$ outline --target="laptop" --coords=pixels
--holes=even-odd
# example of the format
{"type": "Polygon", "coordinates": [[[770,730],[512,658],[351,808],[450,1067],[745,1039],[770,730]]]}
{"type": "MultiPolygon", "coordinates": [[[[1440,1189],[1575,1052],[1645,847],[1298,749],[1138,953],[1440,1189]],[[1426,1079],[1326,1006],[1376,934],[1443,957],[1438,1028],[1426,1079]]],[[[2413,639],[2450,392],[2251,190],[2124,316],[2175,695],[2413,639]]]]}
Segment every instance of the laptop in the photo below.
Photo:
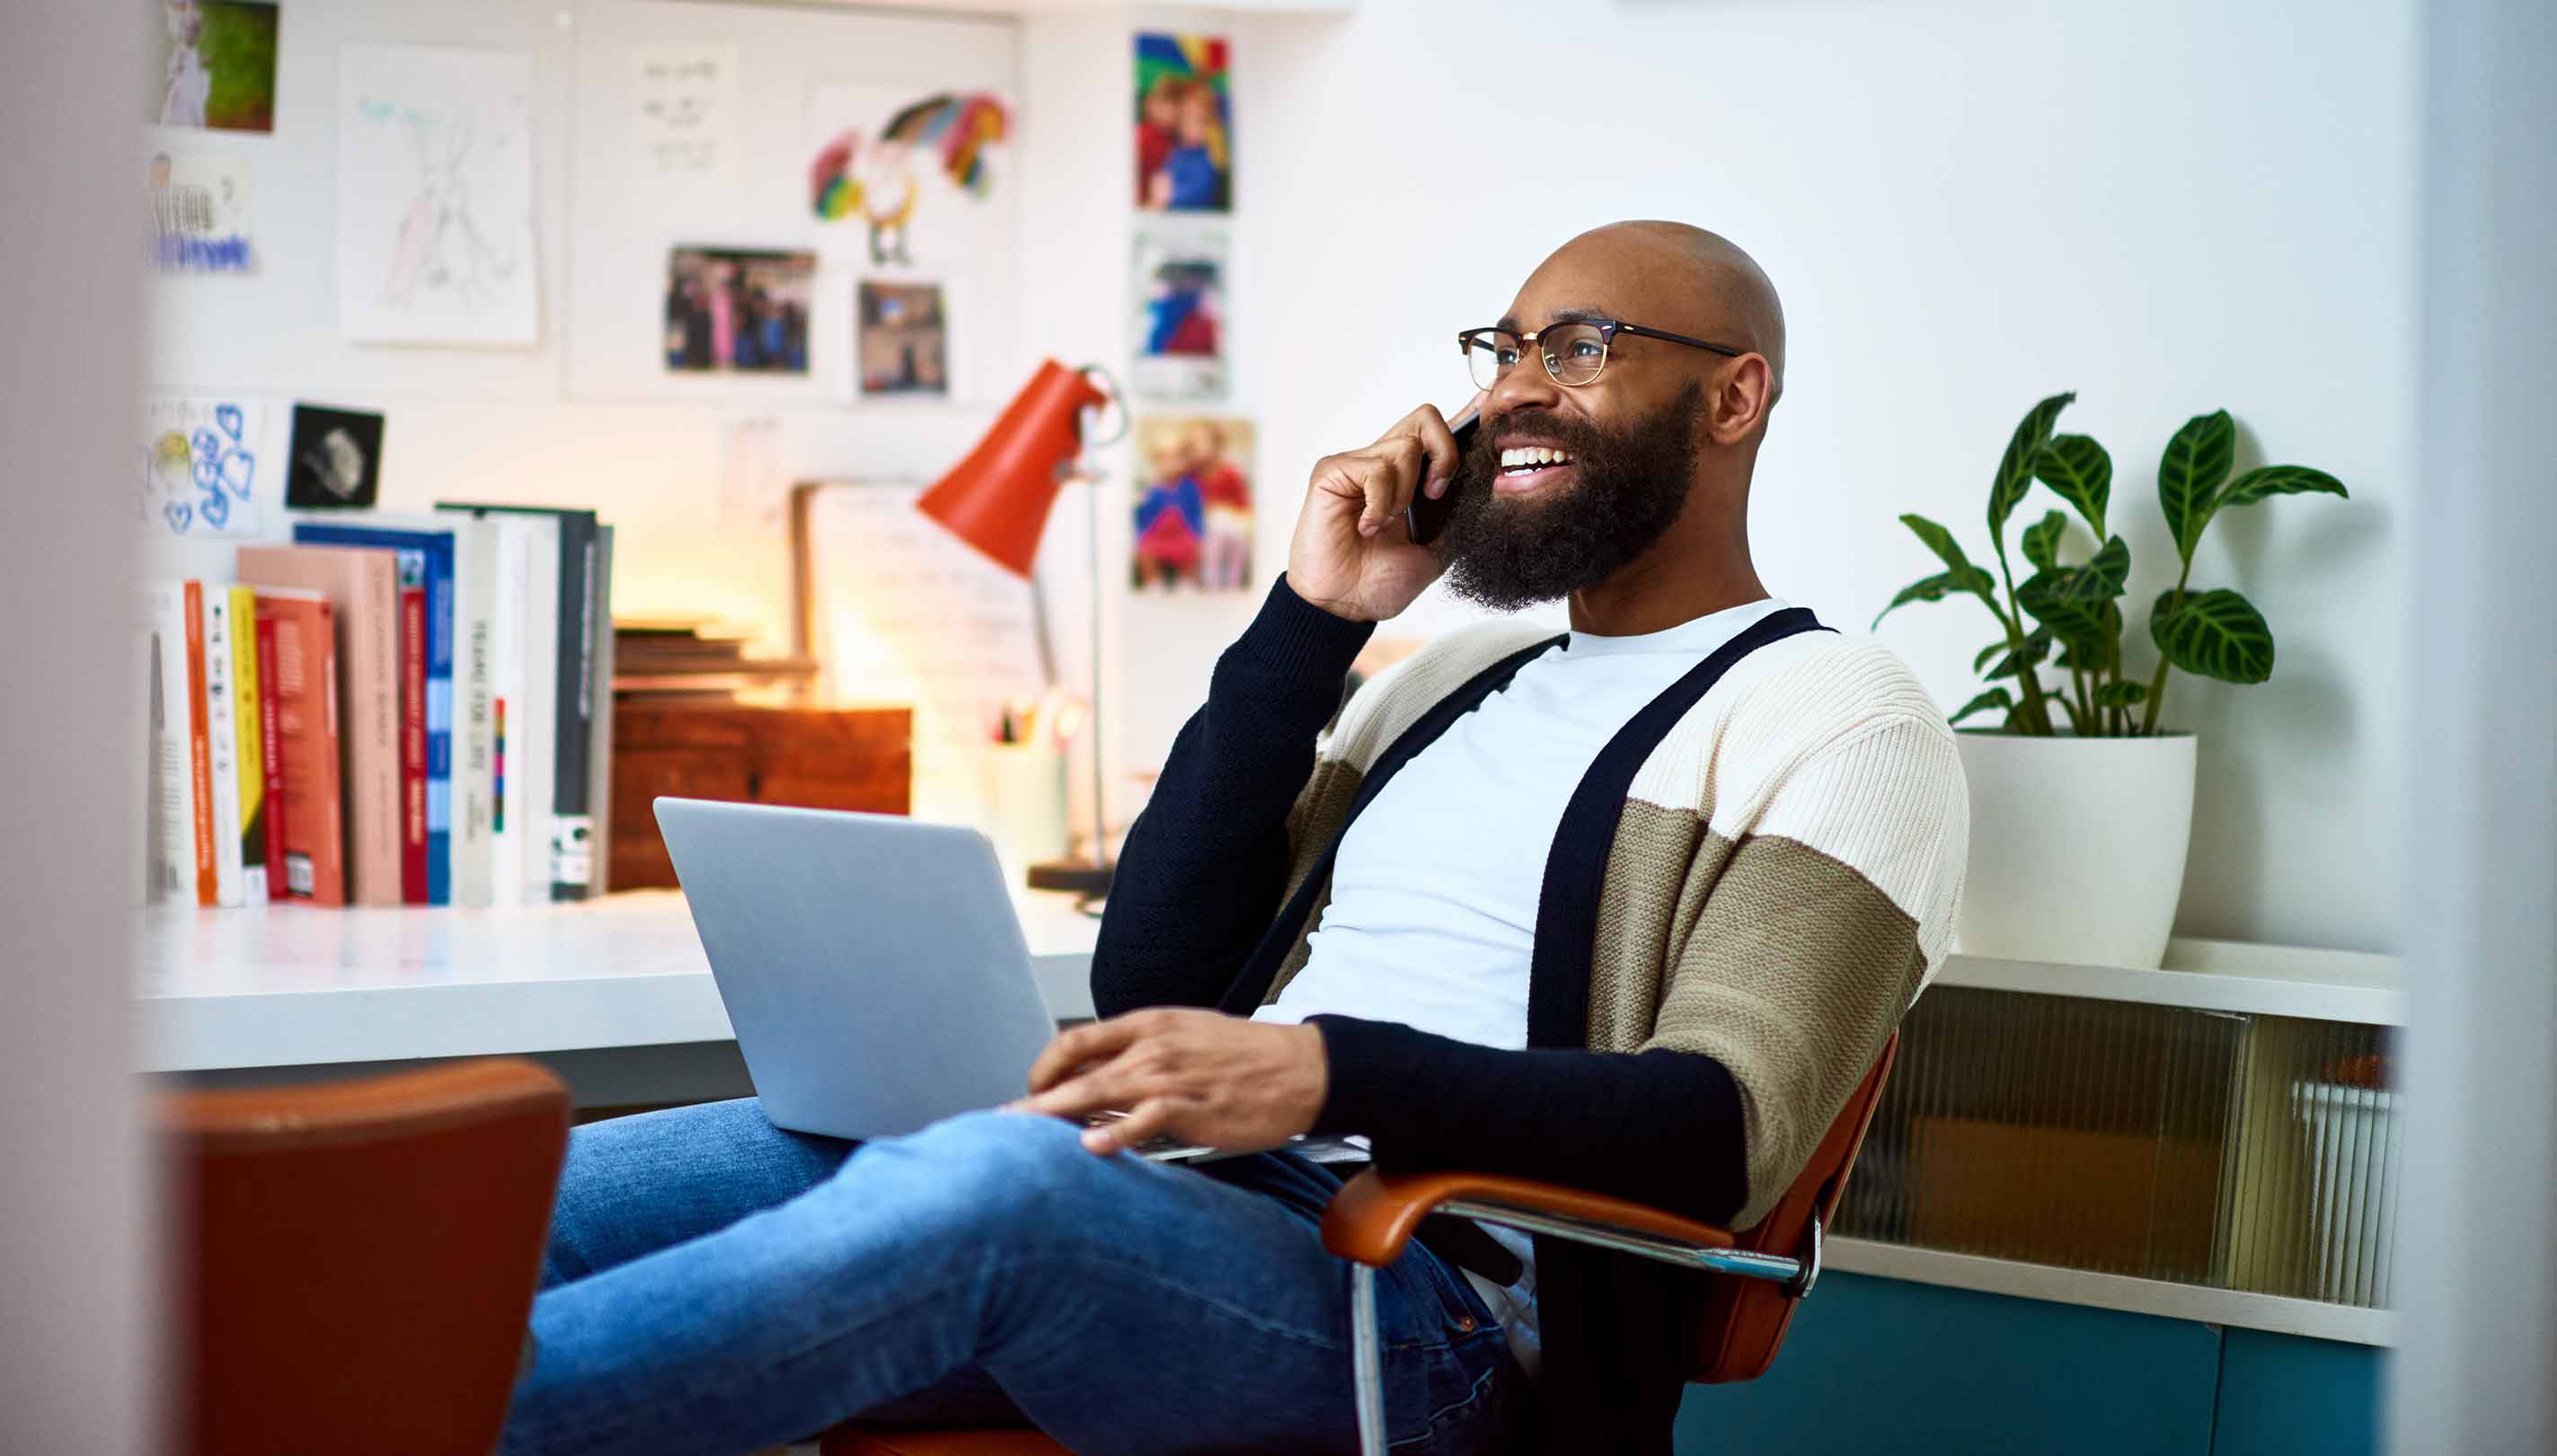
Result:
{"type": "MultiPolygon", "coordinates": [[[[990,842],[976,830],[889,816],[659,797],[653,810],[765,1116],[779,1128],[864,1140],[911,1132],[948,1116],[1006,1104],[1025,1094],[1028,1068],[1057,1028],[1037,990],[1023,934],[990,842]]],[[[1134,1150],[1157,1161],[1196,1161],[1219,1156],[1213,1149],[1157,1138],[1134,1150]]],[[[1330,1139],[1299,1139],[1299,1151],[1331,1153],[1330,1139]]]]}

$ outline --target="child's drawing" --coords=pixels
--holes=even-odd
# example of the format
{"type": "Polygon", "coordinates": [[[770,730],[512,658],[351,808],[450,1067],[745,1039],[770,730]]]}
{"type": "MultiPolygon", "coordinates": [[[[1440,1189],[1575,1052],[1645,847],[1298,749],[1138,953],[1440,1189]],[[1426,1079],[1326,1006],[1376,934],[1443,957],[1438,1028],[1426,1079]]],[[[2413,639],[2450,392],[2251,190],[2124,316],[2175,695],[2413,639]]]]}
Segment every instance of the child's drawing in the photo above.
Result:
{"type": "Polygon", "coordinates": [[[145,398],[137,512],[146,530],[180,536],[255,536],[258,532],[261,496],[270,493],[260,462],[267,416],[264,405],[226,398],[157,396],[145,398]]]}
{"type": "Polygon", "coordinates": [[[869,227],[871,262],[876,266],[913,264],[908,235],[928,178],[939,178],[946,188],[982,200],[992,186],[984,151],[1005,142],[1009,117],[1002,99],[991,94],[947,92],[900,104],[890,111],[877,108],[875,88],[828,86],[818,88],[811,107],[827,135],[811,165],[809,178],[811,208],[821,220],[836,220],[858,212],[869,227]],[[833,128],[858,119],[860,123],[839,131],[833,128]]]}
{"type": "Polygon", "coordinates": [[[522,54],[410,47],[349,47],[342,53],[338,231],[341,328],[347,336],[359,340],[529,343],[538,340],[538,299],[534,284],[529,116],[530,57],[522,54]]]}

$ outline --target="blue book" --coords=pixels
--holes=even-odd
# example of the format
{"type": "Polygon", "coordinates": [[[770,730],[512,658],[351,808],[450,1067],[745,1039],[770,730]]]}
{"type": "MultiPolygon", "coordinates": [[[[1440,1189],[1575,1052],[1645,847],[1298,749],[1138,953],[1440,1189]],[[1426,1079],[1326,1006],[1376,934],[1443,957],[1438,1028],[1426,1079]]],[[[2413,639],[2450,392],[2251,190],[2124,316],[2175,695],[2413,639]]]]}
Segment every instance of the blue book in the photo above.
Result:
{"type": "Polygon", "coordinates": [[[426,785],[428,901],[436,905],[452,903],[453,728],[456,596],[454,533],[450,528],[376,526],[296,520],[293,540],[303,544],[381,549],[401,554],[404,568],[411,553],[423,559],[427,631],[426,692],[427,778],[426,785]]]}

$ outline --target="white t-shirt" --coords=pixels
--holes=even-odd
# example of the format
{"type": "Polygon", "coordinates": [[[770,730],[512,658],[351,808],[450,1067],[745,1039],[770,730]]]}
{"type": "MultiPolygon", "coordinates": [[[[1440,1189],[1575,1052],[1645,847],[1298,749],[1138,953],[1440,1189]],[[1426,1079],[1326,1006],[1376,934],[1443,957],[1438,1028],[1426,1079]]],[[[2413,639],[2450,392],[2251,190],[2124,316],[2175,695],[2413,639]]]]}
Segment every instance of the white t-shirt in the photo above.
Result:
{"type": "MultiPolygon", "coordinates": [[[[1636,637],[1571,632],[1567,646],[1544,652],[1403,767],[1350,826],[1335,860],[1330,899],[1311,937],[1307,964],[1254,1019],[1292,1023],[1326,1012],[1401,1024],[1467,1042],[1507,1049],[1525,1048],[1534,936],[1547,859],[1564,807],[1602,748],[1633,716],[1710,653],[1786,603],[1769,597],[1636,637]]],[[[1468,1274],[1505,1327],[1524,1367],[1537,1368],[1533,1261],[1519,1282],[1505,1289],[1468,1274]]],[[[1486,1230],[1526,1260],[1533,1260],[1526,1237],[1486,1230]]]]}

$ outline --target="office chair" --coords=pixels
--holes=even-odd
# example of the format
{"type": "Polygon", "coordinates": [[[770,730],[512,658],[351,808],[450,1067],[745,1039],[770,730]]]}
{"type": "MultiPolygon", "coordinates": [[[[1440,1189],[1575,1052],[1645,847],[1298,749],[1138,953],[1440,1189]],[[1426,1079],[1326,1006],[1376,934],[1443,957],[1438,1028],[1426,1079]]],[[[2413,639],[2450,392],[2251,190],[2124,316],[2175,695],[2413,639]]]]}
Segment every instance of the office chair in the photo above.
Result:
{"type": "Polygon", "coordinates": [[[371,1456],[487,1451],[496,1443],[520,1362],[570,1119],[567,1090],[552,1074],[527,1062],[493,1059],[356,1082],[287,1088],[169,1093],[155,1107],[163,1147],[172,1154],[174,1311],[183,1322],[177,1449],[202,1455],[364,1452],[371,1456]]]}
{"type": "MultiPolygon", "coordinates": [[[[1627,1201],[1530,1180],[1468,1173],[1386,1174],[1370,1169],[1349,1180],[1333,1197],[1320,1229],[1327,1250],[1350,1261],[1354,1384],[1362,1452],[1381,1456],[1385,1449],[1382,1376],[1374,1298],[1375,1272],[1400,1257],[1424,1217],[1441,1212],[1723,1275],[1709,1284],[1689,1363],[1690,1382],[1713,1384],[1754,1380],[1772,1364],[1800,1300],[1811,1292],[1820,1268],[1822,1231],[1832,1218],[1897,1053],[1895,1032],[1777,1206],[1753,1228],[1734,1233],[1627,1201]]],[[[1028,1429],[925,1430],[867,1426],[856,1422],[827,1432],[821,1456],[1070,1456],[1065,1446],[1028,1429]]]]}

